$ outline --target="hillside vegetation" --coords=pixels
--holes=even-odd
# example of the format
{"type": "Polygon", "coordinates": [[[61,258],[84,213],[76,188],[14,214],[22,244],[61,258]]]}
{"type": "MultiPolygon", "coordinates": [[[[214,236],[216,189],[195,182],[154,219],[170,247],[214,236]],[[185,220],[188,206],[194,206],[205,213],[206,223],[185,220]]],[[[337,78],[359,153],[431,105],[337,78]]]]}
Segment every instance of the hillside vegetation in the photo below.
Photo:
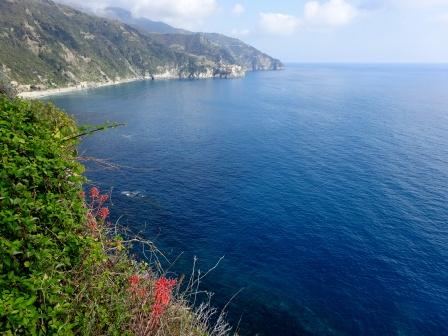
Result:
{"type": "Polygon", "coordinates": [[[0,335],[167,335],[216,336],[227,335],[230,329],[223,320],[224,314],[218,314],[213,325],[209,320],[216,312],[205,303],[190,309],[188,302],[198,284],[200,277],[193,276],[186,284],[162,271],[158,262],[151,264],[136,261],[129,256],[129,242],[144,244],[157,262],[158,253],[153,245],[127,234],[108,222],[107,195],[93,186],[85,196],[82,188],[85,181],[82,175],[83,167],[76,159],[76,136],[79,131],[73,120],[53,105],[39,102],[8,98],[0,94],[0,306],[0,335]]]}
{"type": "Polygon", "coordinates": [[[278,60],[273,58],[238,39],[215,33],[199,33],[178,29],[161,22],[157,22],[144,18],[136,18],[128,11],[118,8],[111,7],[106,9],[105,15],[136,28],[146,33],[160,43],[174,50],[182,51],[195,56],[205,56],[210,59],[215,60],[221,60],[230,64],[235,64],[241,66],[246,70],[252,71],[263,70],[276,70],[283,67],[282,63],[278,60]]]}
{"type": "Polygon", "coordinates": [[[132,28],[123,24],[88,15],[66,6],[43,0],[15,0],[11,1],[0,1],[0,60],[3,70],[10,79],[21,84],[31,84],[49,87],[73,84],[85,81],[102,81],[141,76],[159,71],[164,67],[174,67],[180,64],[188,64],[196,61],[181,53],[177,53],[159,44],[132,28]]]}
{"type": "MultiPolygon", "coordinates": [[[[111,82],[124,79],[150,77],[160,74],[183,78],[210,77],[218,75],[241,75],[245,70],[260,69],[277,69],[281,63],[248,46],[242,47],[242,42],[232,43],[233,47],[219,41],[211,35],[199,34],[154,34],[138,27],[132,27],[120,21],[97,17],[48,0],[1,0],[0,5],[0,71],[23,90],[50,88],[73,85],[85,82],[111,82]]],[[[141,21],[131,23],[142,25],[141,21]]]]}

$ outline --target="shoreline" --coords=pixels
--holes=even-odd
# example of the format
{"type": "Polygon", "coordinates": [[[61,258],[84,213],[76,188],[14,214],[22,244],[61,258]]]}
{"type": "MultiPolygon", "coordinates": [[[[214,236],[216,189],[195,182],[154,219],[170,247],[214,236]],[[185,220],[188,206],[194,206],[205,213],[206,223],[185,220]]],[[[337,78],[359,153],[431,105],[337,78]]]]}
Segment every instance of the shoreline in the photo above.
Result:
{"type": "MultiPolygon", "coordinates": [[[[71,86],[56,88],[42,90],[28,91],[24,91],[17,94],[17,96],[23,99],[35,99],[50,96],[68,93],[85,90],[117,85],[139,81],[152,80],[165,80],[188,79],[179,76],[167,71],[168,72],[153,75],[153,76],[138,77],[106,82],[83,82],[79,84],[71,86]]],[[[203,76],[194,77],[194,79],[206,79],[217,78],[214,76],[207,75],[203,76]]],[[[247,74],[244,71],[244,74],[238,75],[229,76],[228,79],[235,78],[239,78],[243,77],[247,74]]]]}
{"type": "MultiPolygon", "coordinates": [[[[50,89],[20,92],[17,96],[24,99],[34,99],[61,94],[87,90],[94,89],[102,87],[113,86],[132,82],[148,80],[152,80],[154,78],[148,77],[135,77],[121,80],[106,82],[84,82],[76,85],[64,87],[50,89]]],[[[163,74],[161,75],[155,75],[154,80],[167,79],[177,79],[174,77],[169,77],[163,74]]]]}

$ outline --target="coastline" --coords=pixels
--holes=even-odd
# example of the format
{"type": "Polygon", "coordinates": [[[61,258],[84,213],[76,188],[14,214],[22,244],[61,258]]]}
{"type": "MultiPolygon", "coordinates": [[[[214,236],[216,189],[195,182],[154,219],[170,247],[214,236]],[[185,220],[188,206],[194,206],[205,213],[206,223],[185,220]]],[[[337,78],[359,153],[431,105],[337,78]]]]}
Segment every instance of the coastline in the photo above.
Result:
{"type": "MultiPolygon", "coordinates": [[[[104,82],[83,82],[79,84],[71,86],[50,89],[19,92],[18,97],[25,99],[35,99],[55,95],[98,88],[102,87],[113,86],[133,82],[147,80],[152,80],[153,78],[149,77],[134,77],[136,78],[131,78],[120,80],[104,82]]],[[[176,79],[176,77],[172,76],[169,77],[164,74],[159,75],[155,75],[154,80],[159,79],[176,79]]]]}
{"type": "MultiPolygon", "coordinates": [[[[64,87],[41,90],[27,91],[20,92],[17,96],[23,99],[36,99],[45,97],[55,95],[98,88],[102,87],[113,86],[132,82],[148,80],[164,80],[187,79],[167,70],[165,73],[161,73],[151,76],[139,77],[135,77],[119,80],[103,82],[82,82],[76,85],[64,87]]],[[[210,73],[206,73],[192,78],[197,79],[206,79],[215,78],[218,76],[214,76],[210,73]]],[[[246,71],[232,74],[227,78],[234,78],[245,77],[246,71]]]]}

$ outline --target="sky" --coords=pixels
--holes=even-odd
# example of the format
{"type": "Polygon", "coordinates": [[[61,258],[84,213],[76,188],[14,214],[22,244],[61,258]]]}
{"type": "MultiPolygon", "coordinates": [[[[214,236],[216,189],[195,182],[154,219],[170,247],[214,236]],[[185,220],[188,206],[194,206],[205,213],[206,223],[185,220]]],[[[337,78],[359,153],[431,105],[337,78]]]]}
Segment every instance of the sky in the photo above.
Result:
{"type": "Polygon", "coordinates": [[[60,0],[73,3],[98,11],[108,6],[118,6],[129,10],[136,16],[165,22],[177,27],[196,31],[217,32],[236,37],[285,62],[378,63],[448,63],[448,0],[247,0],[60,0]]]}

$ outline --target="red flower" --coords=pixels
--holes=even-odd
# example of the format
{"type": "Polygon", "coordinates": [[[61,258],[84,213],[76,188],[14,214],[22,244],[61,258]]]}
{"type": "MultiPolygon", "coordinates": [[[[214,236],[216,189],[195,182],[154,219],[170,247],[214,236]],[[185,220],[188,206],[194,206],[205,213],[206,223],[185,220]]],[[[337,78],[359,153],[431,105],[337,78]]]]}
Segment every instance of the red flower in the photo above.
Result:
{"type": "Polygon", "coordinates": [[[108,200],[109,196],[106,194],[102,195],[100,195],[99,198],[100,202],[104,203],[105,202],[108,200]]]}
{"type": "Polygon", "coordinates": [[[128,278],[129,284],[132,286],[130,287],[134,287],[138,285],[140,281],[140,277],[136,274],[132,275],[128,278]]]}
{"type": "Polygon", "coordinates": [[[98,212],[99,217],[103,219],[104,219],[108,216],[110,212],[108,208],[106,207],[102,207],[98,212]]]}
{"type": "Polygon", "coordinates": [[[156,282],[155,285],[155,301],[162,304],[162,305],[166,305],[170,302],[172,289],[173,289],[176,284],[176,280],[172,279],[168,279],[164,277],[160,277],[156,282]]]}
{"type": "Polygon", "coordinates": [[[92,187],[90,190],[90,197],[93,199],[95,199],[99,197],[100,193],[99,189],[96,187],[92,187]]]}
{"type": "Polygon", "coordinates": [[[136,294],[139,298],[143,299],[147,297],[148,293],[148,292],[147,288],[141,287],[143,288],[139,288],[136,290],[136,294]]]}
{"type": "Polygon", "coordinates": [[[152,308],[151,319],[151,323],[153,326],[157,325],[160,318],[165,311],[171,299],[172,295],[172,291],[176,283],[176,279],[169,279],[162,277],[156,280],[155,287],[155,292],[154,303],[152,308]]]}
{"type": "Polygon", "coordinates": [[[159,319],[163,314],[165,310],[165,308],[162,304],[158,303],[154,303],[152,307],[151,318],[151,323],[152,325],[156,325],[157,324],[159,319]]]}

